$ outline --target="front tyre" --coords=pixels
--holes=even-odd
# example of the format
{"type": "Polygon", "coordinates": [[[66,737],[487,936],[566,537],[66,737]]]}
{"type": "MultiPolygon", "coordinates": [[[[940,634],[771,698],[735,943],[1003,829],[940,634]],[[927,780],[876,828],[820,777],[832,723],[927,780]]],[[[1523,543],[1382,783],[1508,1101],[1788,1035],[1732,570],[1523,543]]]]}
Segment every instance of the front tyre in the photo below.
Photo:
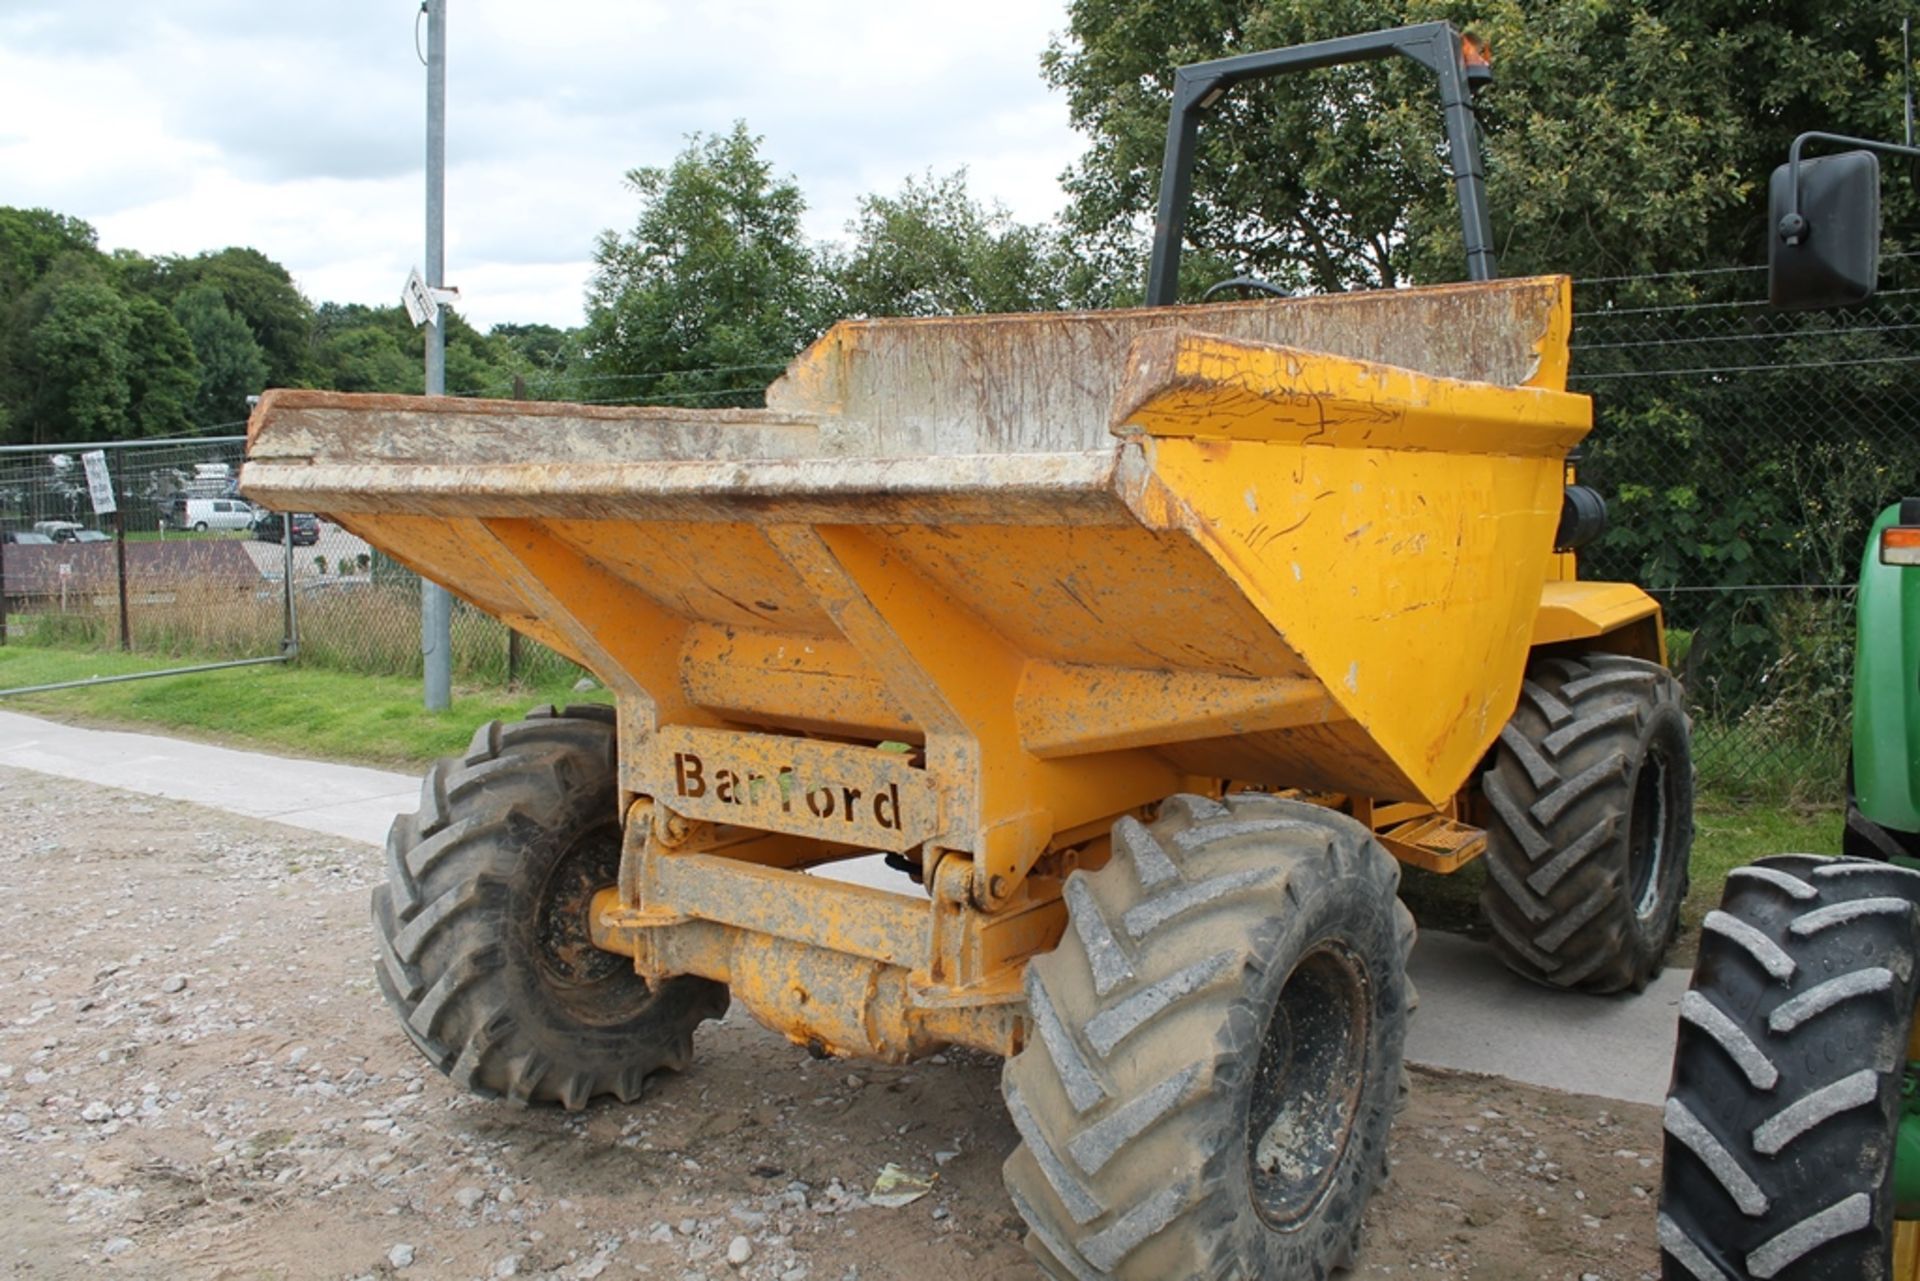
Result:
{"type": "Polygon", "coordinates": [[[1529,666],[1518,709],[1502,733],[1482,788],[1487,810],[1487,877],[1480,904],[1502,959],[1515,972],[1546,985],[1592,992],[1639,991],[1657,974],[1677,930],[1686,889],[1693,828],[1693,779],[1689,725],[1678,681],[1659,664],[1606,653],[1538,659],[1529,666]]]}
{"type": "Polygon", "coordinates": [[[1030,1228],[1027,1246],[1046,1271],[1062,1281],[1323,1277],[1351,1261],[1367,1199],[1387,1171],[1387,1131],[1397,1103],[1410,988],[1403,972],[1414,924],[1397,900],[1398,867],[1364,827],[1328,809],[1266,796],[1238,795],[1221,802],[1194,796],[1173,797],[1150,826],[1125,818],[1114,827],[1112,859],[1101,870],[1070,875],[1064,892],[1072,926],[1054,951],[1029,963],[1025,982],[1033,1035],[1002,1075],[1005,1099],[1022,1141],[1003,1169],[1010,1195],[1030,1228]]]}
{"type": "Polygon", "coordinates": [[[376,979],[410,1039],[431,1062],[463,1087],[486,1097],[504,1096],[517,1104],[556,1102],[573,1111],[602,1093],[632,1101],[651,1072],[688,1065],[694,1027],[725,1012],[729,1000],[724,985],[688,976],[651,988],[623,957],[593,947],[587,916],[594,893],[616,883],[621,846],[612,709],[582,705],[558,714],[547,707],[514,724],[491,723],[478,730],[465,756],[438,760],[423,780],[420,810],[396,818],[387,841],[388,883],[373,891],[372,910],[379,946],[376,979]]]}
{"type": "Polygon", "coordinates": [[[1916,997],[1920,875],[1882,863],[1785,854],[1731,872],[1721,907],[1705,919],[1692,986],[1682,1002],[1673,1077],[1665,1109],[1665,1150],[1658,1230],[1666,1281],[1862,1281],[1889,1277],[1892,1250],[1894,1144],[1916,997]]]}

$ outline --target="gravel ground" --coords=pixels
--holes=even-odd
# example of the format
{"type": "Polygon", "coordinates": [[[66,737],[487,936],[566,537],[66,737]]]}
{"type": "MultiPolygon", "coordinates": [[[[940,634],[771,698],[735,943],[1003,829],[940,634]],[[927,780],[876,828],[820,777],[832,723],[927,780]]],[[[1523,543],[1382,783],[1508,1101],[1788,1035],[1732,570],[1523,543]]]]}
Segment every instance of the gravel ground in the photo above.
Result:
{"type": "MultiPolygon", "coordinates": [[[[872,1281],[951,1277],[1035,1280],[997,1170],[1016,1139],[998,1098],[997,1060],[957,1051],[902,1068],[815,1060],[736,1014],[701,1031],[694,1071],[656,1078],[642,1103],[527,1112],[461,1095],[418,1059],[389,1016],[372,981],[366,894],[381,873],[377,849],[255,821],[0,767],[0,1216],[0,1272],[22,1278],[661,1278],[673,1281],[872,1281]],[[888,1162],[933,1180],[932,1193],[899,1209],[868,1204],[873,1179],[888,1162]]],[[[1660,1129],[1655,1110],[1483,1080],[1421,1073],[1394,1135],[1394,1181],[1373,1205],[1356,1277],[1625,1281],[1658,1276],[1652,1212],[1660,1129]]]]}

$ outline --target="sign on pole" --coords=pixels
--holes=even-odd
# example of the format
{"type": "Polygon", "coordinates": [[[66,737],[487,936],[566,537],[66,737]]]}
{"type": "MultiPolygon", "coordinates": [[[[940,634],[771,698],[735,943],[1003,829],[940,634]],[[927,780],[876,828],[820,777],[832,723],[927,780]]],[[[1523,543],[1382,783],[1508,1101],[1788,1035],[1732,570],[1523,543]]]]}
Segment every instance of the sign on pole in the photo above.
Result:
{"type": "Polygon", "coordinates": [[[402,301],[409,318],[416,327],[438,323],[438,312],[442,304],[455,301],[460,297],[458,288],[437,288],[429,286],[417,267],[411,270],[403,288],[402,301]]]}
{"type": "Polygon", "coordinates": [[[104,451],[96,450],[81,454],[93,509],[96,515],[114,514],[117,509],[104,451]]]}
{"type": "Polygon", "coordinates": [[[402,300],[411,321],[417,327],[437,322],[438,305],[419,270],[415,268],[410,273],[403,288],[402,300]]]}

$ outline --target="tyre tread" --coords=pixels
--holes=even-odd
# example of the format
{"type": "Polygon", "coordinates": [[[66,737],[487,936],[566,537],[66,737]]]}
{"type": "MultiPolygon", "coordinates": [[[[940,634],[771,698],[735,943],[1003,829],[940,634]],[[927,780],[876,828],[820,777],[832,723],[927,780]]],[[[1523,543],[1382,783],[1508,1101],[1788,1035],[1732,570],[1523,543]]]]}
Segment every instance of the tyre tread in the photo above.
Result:
{"type": "Polygon", "coordinates": [[[1891,1173],[1904,1058],[1917,997],[1913,958],[1920,945],[1920,875],[1889,864],[1848,864],[1806,855],[1774,856],[1728,878],[1724,899],[1704,931],[1692,986],[1682,1001],[1673,1080],[1666,1107],[1666,1147],[1658,1224],[1666,1277],[1720,1281],[1821,1281],[1826,1278],[1888,1276],[1893,1215],[1891,1173]],[[1835,912],[1836,907],[1890,902],[1903,909],[1835,912]]]}
{"type": "Polygon", "coordinates": [[[1527,671],[1518,707],[1497,740],[1492,765],[1480,778],[1489,840],[1481,910],[1504,962],[1527,978],[1553,986],[1603,992],[1642,988],[1653,978],[1678,928],[1692,834],[1690,749],[1680,686],[1662,666],[1620,655],[1590,653],[1536,658],[1527,671]],[[1640,916],[1629,879],[1633,795],[1642,753],[1656,740],[1667,754],[1670,812],[1681,811],[1667,838],[1651,908],[1640,916]]]}
{"type": "Polygon", "coordinates": [[[513,933],[511,879],[531,855],[529,843],[613,807],[616,797],[614,710],[597,704],[537,709],[527,721],[479,726],[462,755],[435,761],[422,777],[419,811],[396,818],[383,851],[389,880],[370,896],[377,943],[375,978],[410,1040],[438,1068],[473,1093],[521,1104],[556,1103],[573,1111],[602,1093],[638,1099],[648,1073],[684,1066],[690,1058],[692,1028],[725,1011],[725,988],[702,979],[674,979],[663,985],[621,1034],[577,1023],[518,980],[509,981],[507,940],[513,933]],[[567,1042],[566,1063],[539,1046],[557,1037],[567,1042]]]}
{"type": "MultiPolygon", "coordinates": [[[[1107,1281],[1194,1275],[1217,1281],[1246,1276],[1247,1260],[1219,1251],[1215,1164],[1226,1159],[1220,1139],[1198,1133],[1228,1080],[1240,1058],[1221,1049],[1214,1039],[1258,1036],[1252,1020],[1227,1016],[1247,986],[1256,941],[1299,892],[1296,865],[1318,865],[1326,877],[1357,878],[1380,887],[1393,908],[1386,924],[1391,954],[1402,963],[1411,944],[1412,919],[1392,896],[1398,869],[1365,829],[1342,815],[1296,802],[1249,794],[1222,802],[1193,797],[1170,798],[1152,826],[1126,818],[1115,825],[1113,858],[1098,872],[1075,871],[1064,888],[1072,925],[1057,950],[1028,963],[1026,986],[1034,1038],[1004,1069],[1003,1091],[1021,1143],[1004,1166],[1010,1196],[1030,1227],[1028,1249],[1045,1272],[1064,1281],[1107,1281]]],[[[1396,1064],[1382,1112],[1390,1117],[1401,1073],[1396,1064]]],[[[1385,1175],[1384,1151],[1367,1169],[1370,1181],[1385,1175]]],[[[1351,1249],[1354,1233],[1346,1230],[1333,1253],[1351,1249]]]]}

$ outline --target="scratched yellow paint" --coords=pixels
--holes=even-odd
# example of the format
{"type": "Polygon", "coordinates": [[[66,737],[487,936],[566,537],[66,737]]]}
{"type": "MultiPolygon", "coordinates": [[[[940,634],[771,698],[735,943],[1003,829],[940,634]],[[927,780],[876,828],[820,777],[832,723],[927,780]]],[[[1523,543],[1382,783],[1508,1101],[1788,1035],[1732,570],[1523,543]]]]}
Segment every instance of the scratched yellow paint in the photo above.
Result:
{"type": "Polygon", "coordinates": [[[1544,587],[1531,641],[1534,646],[1595,639],[1607,635],[1635,637],[1631,650],[1637,656],[1665,664],[1664,633],[1658,625],[1659,607],[1647,593],[1632,584],[1567,580],[1550,577],[1544,587]]]}
{"type": "Polygon", "coordinates": [[[1539,608],[1561,501],[1563,455],[1589,430],[1588,399],[1549,390],[1457,382],[1342,358],[1187,335],[1169,343],[1148,379],[1157,388],[1132,409],[1123,427],[1141,433],[1152,478],[1166,493],[1138,503],[1157,522],[1185,529],[1208,549],[1342,709],[1400,771],[1412,793],[1438,805],[1460,787],[1512,712],[1539,608]]]}

